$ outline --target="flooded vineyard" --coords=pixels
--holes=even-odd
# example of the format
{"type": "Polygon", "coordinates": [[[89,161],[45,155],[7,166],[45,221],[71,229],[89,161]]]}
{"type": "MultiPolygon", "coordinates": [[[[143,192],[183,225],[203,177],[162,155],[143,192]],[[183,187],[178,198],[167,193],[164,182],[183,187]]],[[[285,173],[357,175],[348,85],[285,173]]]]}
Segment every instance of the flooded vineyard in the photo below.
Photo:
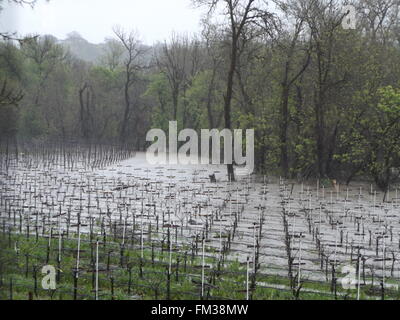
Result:
{"type": "Polygon", "coordinates": [[[237,170],[237,182],[228,182],[225,166],[151,166],[146,161],[145,154],[125,151],[112,147],[61,147],[41,146],[36,148],[22,147],[13,154],[1,157],[0,191],[1,233],[0,296],[9,299],[193,299],[397,299],[400,276],[400,202],[397,189],[393,186],[385,196],[374,187],[363,184],[346,186],[318,183],[297,183],[270,176],[250,176],[237,170]],[[46,291],[42,284],[42,266],[53,266],[56,273],[56,287],[46,291]],[[217,182],[209,177],[215,174],[217,182]]]}

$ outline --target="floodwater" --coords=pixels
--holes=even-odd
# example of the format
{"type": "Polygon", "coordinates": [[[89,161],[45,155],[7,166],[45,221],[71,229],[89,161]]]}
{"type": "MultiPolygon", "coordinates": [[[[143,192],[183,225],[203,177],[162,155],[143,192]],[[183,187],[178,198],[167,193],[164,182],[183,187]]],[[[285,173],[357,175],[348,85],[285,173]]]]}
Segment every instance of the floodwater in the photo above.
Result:
{"type": "Polygon", "coordinates": [[[123,242],[135,224],[140,224],[140,237],[148,237],[148,227],[159,224],[159,234],[152,233],[152,241],[161,241],[166,238],[167,230],[171,228],[171,235],[179,246],[191,246],[194,240],[206,237],[207,255],[219,255],[229,234],[232,240],[228,258],[245,263],[247,259],[254,260],[257,241],[260,246],[259,260],[261,273],[288,276],[288,249],[284,239],[289,236],[294,273],[300,273],[302,279],[329,282],[333,265],[338,273],[345,266],[355,266],[360,263],[367,281],[373,275],[390,284],[400,280],[400,217],[397,190],[393,189],[389,194],[387,202],[382,203],[383,196],[364,184],[355,184],[348,187],[328,188],[311,185],[286,182],[278,178],[249,176],[245,171],[237,170],[237,182],[227,182],[225,165],[149,165],[143,152],[112,167],[86,171],[82,169],[71,172],[63,169],[20,165],[1,175],[0,194],[3,221],[15,226],[20,214],[26,227],[54,228],[64,232],[67,225],[76,229],[80,212],[83,232],[88,232],[89,221],[96,221],[96,232],[101,233],[99,225],[103,223],[108,229],[117,221],[123,242]],[[285,210],[288,223],[288,232],[284,231],[283,216],[285,210]],[[212,183],[209,177],[212,173],[216,175],[217,183],[212,183]]]}

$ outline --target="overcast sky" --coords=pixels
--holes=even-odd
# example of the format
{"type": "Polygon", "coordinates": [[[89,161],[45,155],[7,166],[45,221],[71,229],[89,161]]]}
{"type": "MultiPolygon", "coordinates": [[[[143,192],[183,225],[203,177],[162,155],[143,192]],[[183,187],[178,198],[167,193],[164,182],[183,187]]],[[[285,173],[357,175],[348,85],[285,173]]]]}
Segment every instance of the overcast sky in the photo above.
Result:
{"type": "Polygon", "coordinates": [[[172,32],[191,34],[200,31],[200,21],[202,14],[202,9],[192,7],[191,0],[52,0],[48,3],[44,0],[39,0],[34,8],[27,6],[22,7],[5,4],[5,8],[0,15],[0,30],[5,31],[17,31],[21,35],[30,33],[43,34],[51,34],[63,40],[69,32],[76,31],[89,41],[95,43],[103,42],[104,38],[112,36],[112,26],[119,25],[128,30],[137,30],[145,43],[152,44],[157,41],[162,41],[169,38],[172,32]]]}

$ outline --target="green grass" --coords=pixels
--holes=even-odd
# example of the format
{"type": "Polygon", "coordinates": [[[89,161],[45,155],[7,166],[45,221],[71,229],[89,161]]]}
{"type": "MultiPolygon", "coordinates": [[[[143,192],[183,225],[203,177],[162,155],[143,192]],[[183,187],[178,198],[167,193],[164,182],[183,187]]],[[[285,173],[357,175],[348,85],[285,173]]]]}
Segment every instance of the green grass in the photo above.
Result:
{"type": "MultiPolygon", "coordinates": [[[[49,260],[46,264],[47,254],[48,238],[39,237],[37,241],[34,236],[27,239],[25,235],[11,234],[0,234],[0,299],[10,299],[10,282],[12,278],[12,298],[16,300],[26,300],[31,296],[36,300],[62,299],[73,300],[77,239],[63,239],[62,256],[59,272],[60,276],[56,290],[48,291],[42,289],[41,283],[42,279],[41,268],[47,264],[58,267],[58,238],[52,238],[49,254],[49,260]],[[35,285],[34,273],[35,268],[37,280],[35,285]]],[[[159,300],[167,299],[167,270],[169,266],[169,253],[167,247],[163,252],[159,246],[154,251],[154,264],[152,260],[152,250],[147,248],[143,250],[143,257],[137,242],[134,247],[125,246],[121,266],[120,245],[107,239],[106,245],[99,244],[99,300],[128,300],[132,299],[159,300]],[[129,294],[129,283],[131,283],[129,294]]],[[[184,247],[172,252],[172,267],[170,281],[170,300],[191,300],[200,299],[201,291],[201,256],[192,260],[190,248],[184,247]],[[186,271],[185,268],[185,250],[186,252],[186,271]],[[179,258],[179,268],[176,267],[179,258]]],[[[222,275],[215,274],[215,280],[209,291],[211,299],[222,299],[241,300],[246,298],[246,267],[236,261],[224,264],[222,275]]],[[[95,255],[95,241],[91,243],[87,236],[82,236],[80,258],[80,268],[77,291],[78,299],[91,300],[95,298],[94,276],[92,259],[95,255]]],[[[312,282],[305,280],[298,299],[311,300],[334,299],[329,283],[312,282]],[[313,293],[306,290],[317,290],[324,293],[313,293]]],[[[252,296],[256,300],[282,300],[295,299],[291,290],[282,290],[257,286],[252,296]]],[[[284,277],[261,274],[257,275],[257,283],[266,283],[266,286],[281,285],[289,287],[289,279],[284,277]]],[[[205,278],[207,283],[217,268],[215,259],[207,257],[204,262],[211,267],[205,270],[205,278]]],[[[379,292],[368,287],[362,287],[361,297],[365,299],[379,296],[379,292]]],[[[399,291],[387,290],[387,298],[398,299],[399,291]]],[[[348,294],[348,298],[355,298],[355,292],[345,292],[338,282],[338,293],[348,294]]],[[[146,247],[151,245],[146,243],[146,247]]]]}

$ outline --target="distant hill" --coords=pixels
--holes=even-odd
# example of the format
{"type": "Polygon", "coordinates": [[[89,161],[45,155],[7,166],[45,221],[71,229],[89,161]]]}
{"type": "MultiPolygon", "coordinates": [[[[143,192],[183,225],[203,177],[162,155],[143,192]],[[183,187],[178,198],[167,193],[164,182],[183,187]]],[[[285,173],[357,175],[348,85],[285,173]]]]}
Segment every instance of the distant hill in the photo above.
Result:
{"type": "MultiPolygon", "coordinates": [[[[57,42],[67,49],[76,57],[82,60],[93,63],[99,63],[101,57],[105,54],[106,50],[106,46],[105,42],[97,44],[91,43],[81,36],[78,32],[75,31],[68,34],[66,40],[61,40],[57,39],[57,42]]],[[[145,57],[145,61],[148,63],[152,60],[152,50],[149,49],[145,57]]],[[[151,49],[151,47],[143,45],[147,48],[151,49]]]]}
{"type": "Polygon", "coordinates": [[[91,43],[82,37],[79,33],[75,32],[70,32],[65,40],[58,40],[58,42],[67,49],[69,49],[72,54],[78,58],[85,61],[95,63],[99,62],[99,58],[104,54],[105,47],[105,43],[99,44],[95,44],[91,43]]]}

